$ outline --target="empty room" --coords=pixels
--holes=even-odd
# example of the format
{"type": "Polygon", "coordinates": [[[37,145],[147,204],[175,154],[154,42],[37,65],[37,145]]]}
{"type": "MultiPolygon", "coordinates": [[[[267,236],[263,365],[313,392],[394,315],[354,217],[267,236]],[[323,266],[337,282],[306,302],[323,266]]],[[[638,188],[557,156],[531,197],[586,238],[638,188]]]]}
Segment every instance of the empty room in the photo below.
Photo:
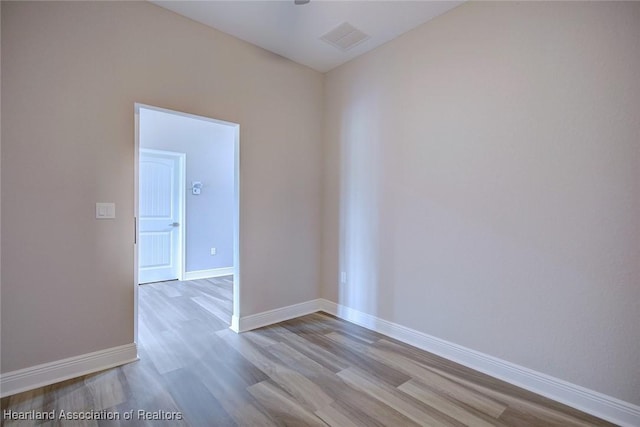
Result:
{"type": "Polygon", "coordinates": [[[1,1],[0,282],[0,394],[3,425],[366,426],[640,426],[640,2],[556,2],[267,0],[263,1],[1,1]]]}

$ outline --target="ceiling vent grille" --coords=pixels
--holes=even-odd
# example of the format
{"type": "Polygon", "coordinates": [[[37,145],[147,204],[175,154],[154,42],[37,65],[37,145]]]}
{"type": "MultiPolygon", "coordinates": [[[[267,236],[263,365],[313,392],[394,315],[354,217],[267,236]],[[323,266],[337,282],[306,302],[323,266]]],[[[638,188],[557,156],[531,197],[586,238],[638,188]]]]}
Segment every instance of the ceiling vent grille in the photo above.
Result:
{"type": "Polygon", "coordinates": [[[370,36],[352,26],[352,25],[346,22],[339,25],[339,26],[320,37],[324,41],[341,50],[346,51],[370,38],[370,36]]]}

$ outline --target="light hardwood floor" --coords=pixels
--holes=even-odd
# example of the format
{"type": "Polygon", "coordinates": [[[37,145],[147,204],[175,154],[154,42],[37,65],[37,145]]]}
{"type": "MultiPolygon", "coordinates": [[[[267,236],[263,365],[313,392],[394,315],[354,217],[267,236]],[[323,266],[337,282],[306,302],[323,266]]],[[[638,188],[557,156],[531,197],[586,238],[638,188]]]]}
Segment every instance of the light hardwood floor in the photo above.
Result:
{"type": "MultiPolygon", "coordinates": [[[[611,425],[598,419],[407,345],[325,314],[318,313],[238,335],[228,329],[231,315],[232,281],[230,277],[182,282],[166,282],[140,286],[139,352],[141,361],[2,399],[2,411],[106,411],[121,414],[121,421],[53,421],[41,425],[109,426],[114,425],[269,426],[417,426],[592,426],[611,425]],[[147,416],[173,417],[172,412],[179,412],[183,420],[138,420],[138,410],[150,412],[147,416]],[[123,421],[122,416],[132,409],[134,421],[123,421]]],[[[7,426],[37,424],[32,421],[4,421],[7,426]]]]}

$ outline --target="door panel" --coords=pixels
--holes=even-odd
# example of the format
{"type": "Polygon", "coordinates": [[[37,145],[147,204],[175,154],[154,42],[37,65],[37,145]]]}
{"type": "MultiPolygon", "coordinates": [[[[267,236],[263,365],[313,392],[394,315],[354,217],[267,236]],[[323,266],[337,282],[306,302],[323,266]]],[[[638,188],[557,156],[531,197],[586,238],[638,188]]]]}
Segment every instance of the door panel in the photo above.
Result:
{"type": "Polygon", "coordinates": [[[182,225],[180,215],[180,169],[181,165],[179,153],[163,153],[141,150],[140,155],[139,198],[139,283],[145,283],[178,279],[179,275],[180,243],[179,229],[182,225]]]}

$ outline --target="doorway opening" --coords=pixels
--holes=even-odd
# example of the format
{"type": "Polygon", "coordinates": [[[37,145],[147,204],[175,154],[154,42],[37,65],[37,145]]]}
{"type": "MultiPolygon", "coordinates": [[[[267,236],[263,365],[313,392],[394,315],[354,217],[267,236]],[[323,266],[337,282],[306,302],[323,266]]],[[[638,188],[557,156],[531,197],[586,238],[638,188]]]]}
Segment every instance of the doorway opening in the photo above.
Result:
{"type": "MultiPolygon", "coordinates": [[[[135,339],[138,343],[139,303],[139,285],[162,286],[164,291],[176,294],[179,286],[190,285],[195,288],[208,284],[232,284],[229,318],[224,319],[232,328],[239,316],[239,124],[137,103],[135,107],[135,210],[136,232],[134,258],[135,339]]],[[[193,300],[209,311],[215,310],[206,304],[208,298],[193,300]]]]}

